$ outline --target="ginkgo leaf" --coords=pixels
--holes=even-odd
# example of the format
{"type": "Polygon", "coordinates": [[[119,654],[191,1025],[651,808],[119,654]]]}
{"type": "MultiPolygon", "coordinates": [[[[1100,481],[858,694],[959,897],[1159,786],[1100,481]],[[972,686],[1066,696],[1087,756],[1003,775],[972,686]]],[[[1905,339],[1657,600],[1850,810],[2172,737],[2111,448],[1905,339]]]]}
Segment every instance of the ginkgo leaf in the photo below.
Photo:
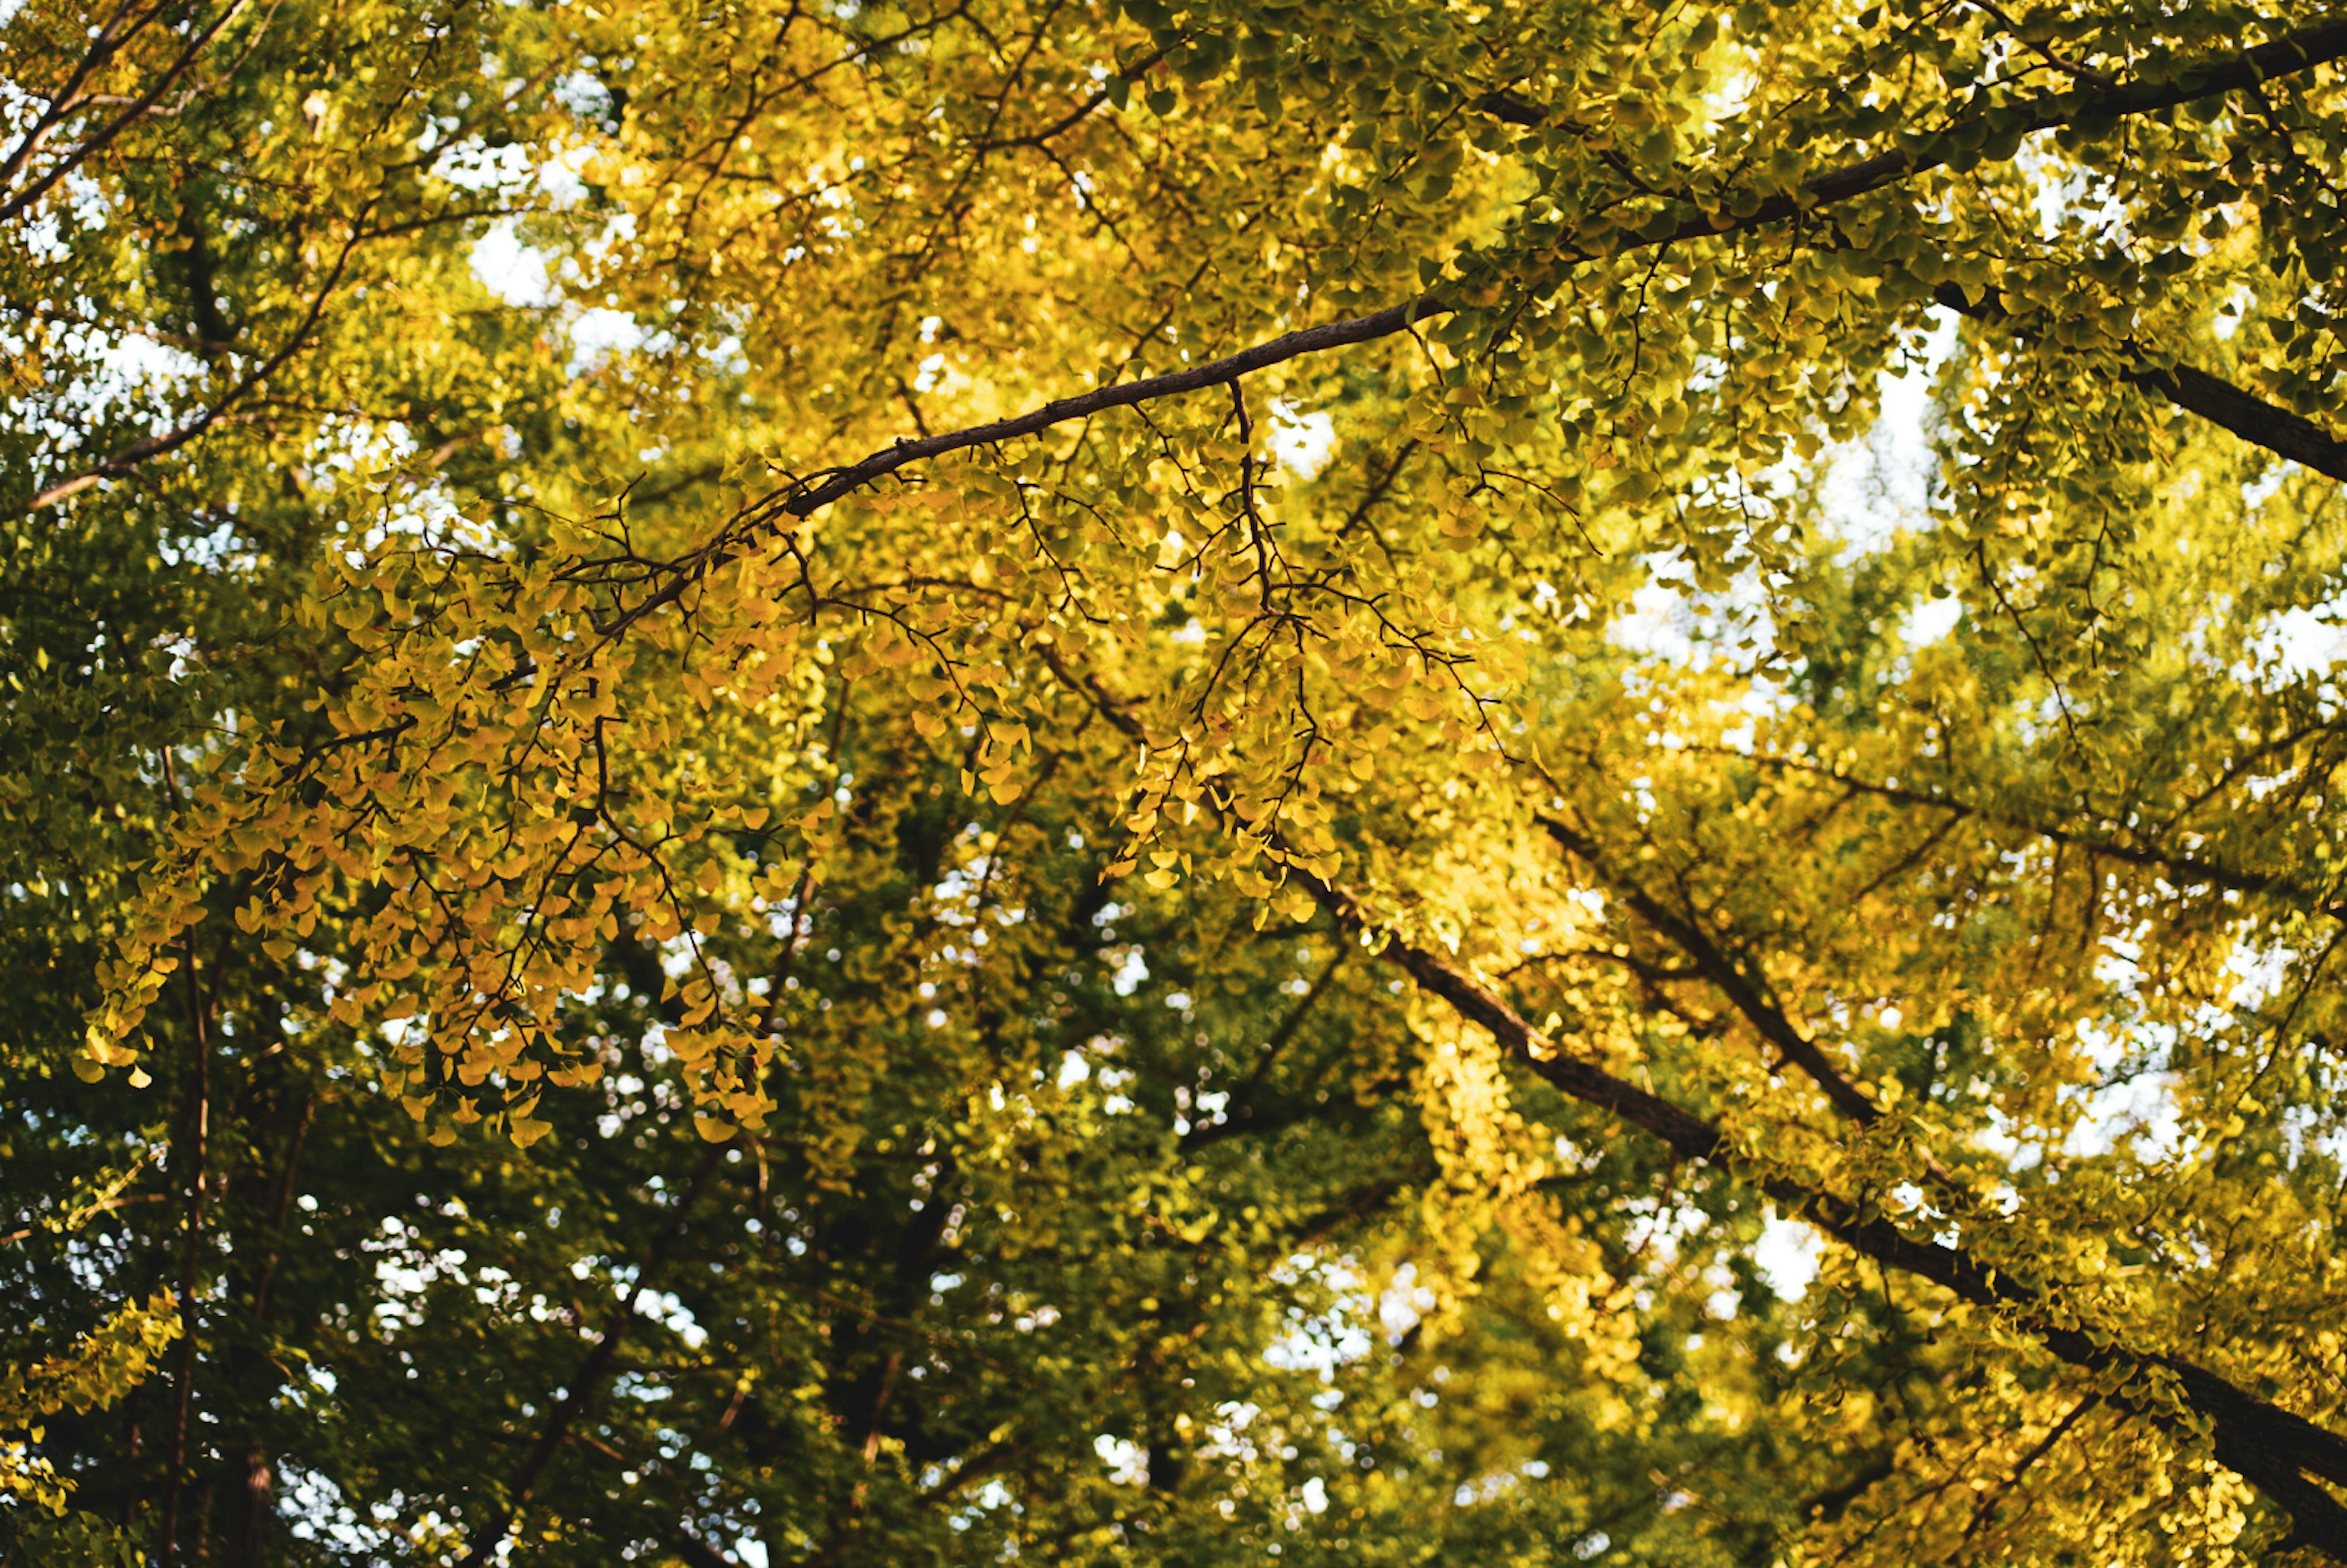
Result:
{"type": "Polygon", "coordinates": [[[1507,5],[950,4],[869,6],[199,6],[164,15],[25,0],[0,19],[13,119],[0,169],[10,502],[0,509],[0,1040],[7,1111],[0,1475],[25,1562],[265,1557],[241,1499],[354,1520],[342,1547],[600,1563],[659,1553],[902,1561],[2260,1562],[2347,1552],[2336,1248],[2342,1153],[2337,648],[2347,278],[2336,259],[2347,30],[2291,8],[1507,5]]]}

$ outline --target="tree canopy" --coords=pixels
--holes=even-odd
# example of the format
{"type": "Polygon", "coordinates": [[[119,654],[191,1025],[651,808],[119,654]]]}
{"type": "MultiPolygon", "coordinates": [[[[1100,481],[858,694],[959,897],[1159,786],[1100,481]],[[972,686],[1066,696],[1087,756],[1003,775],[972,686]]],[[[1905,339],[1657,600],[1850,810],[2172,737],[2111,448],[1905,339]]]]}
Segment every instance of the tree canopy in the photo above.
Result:
{"type": "Polygon", "coordinates": [[[1562,0],[18,0],[0,9],[0,1562],[15,1564],[1654,1563],[2347,1563],[2347,801],[2337,630],[2346,610],[2347,9],[2197,0],[1619,5],[1562,0]]]}

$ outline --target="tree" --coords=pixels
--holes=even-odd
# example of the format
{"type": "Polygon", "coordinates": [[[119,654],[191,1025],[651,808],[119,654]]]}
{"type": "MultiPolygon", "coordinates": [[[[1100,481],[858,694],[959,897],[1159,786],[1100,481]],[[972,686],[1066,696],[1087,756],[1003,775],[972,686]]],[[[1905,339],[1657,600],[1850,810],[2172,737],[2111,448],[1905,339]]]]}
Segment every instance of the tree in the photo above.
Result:
{"type": "Polygon", "coordinates": [[[8,1553],[16,1563],[1219,1561],[2347,1561],[2342,1193],[2340,699],[2324,647],[2347,569],[2332,425],[2347,17],[2237,7],[1188,4],[559,5],[27,2],[7,15],[6,230],[5,1130],[8,1553]],[[1906,509],[1852,483],[1901,439],[1888,388],[1929,388],[1906,509]]]}

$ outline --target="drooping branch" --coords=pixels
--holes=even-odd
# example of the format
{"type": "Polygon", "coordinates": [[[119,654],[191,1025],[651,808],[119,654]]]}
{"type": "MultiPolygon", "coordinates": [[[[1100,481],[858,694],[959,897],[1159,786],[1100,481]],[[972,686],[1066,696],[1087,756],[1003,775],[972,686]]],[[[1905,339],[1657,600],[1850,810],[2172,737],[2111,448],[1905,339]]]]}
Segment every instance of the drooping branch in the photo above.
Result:
{"type": "MultiPolygon", "coordinates": [[[[2064,1362],[2092,1372],[2126,1371],[2130,1378],[2109,1398],[2188,1440],[2204,1423],[2218,1460],[2256,1485],[2291,1516],[2296,1540],[2347,1563],[2347,1510],[2320,1482],[2347,1485],[2347,1439],[2258,1397],[2214,1373],[2174,1356],[2129,1352],[2056,1317],[2034,1291],[1956,1246],[1916,1240],[1855,1203],[1776,1173],[1746,1177],[1759,1190],[1839,1242],[1886,1266],[1931,1282],[1967,1303],[1994,1311],[2064,1362]],[[2181,1415],[2157,1389],[2159,1380],[2170,1380],[2188,1414],[2181,1415]]],[[[1348,934],[1371,936],[1379,955],[1497,1040],[1509,1059],[1574,1100],[1600,1108],[1659,1138],[1681,1158],[1737,1166],[1733,1146],[1717,1124],[1585,1061],[1562,1053],[1500,997],[1434,954],[1389,933],[1376,942],[1370,923],[1352,901],[1318,878],[1291,866],[1288,872],[1348,934]]]]}

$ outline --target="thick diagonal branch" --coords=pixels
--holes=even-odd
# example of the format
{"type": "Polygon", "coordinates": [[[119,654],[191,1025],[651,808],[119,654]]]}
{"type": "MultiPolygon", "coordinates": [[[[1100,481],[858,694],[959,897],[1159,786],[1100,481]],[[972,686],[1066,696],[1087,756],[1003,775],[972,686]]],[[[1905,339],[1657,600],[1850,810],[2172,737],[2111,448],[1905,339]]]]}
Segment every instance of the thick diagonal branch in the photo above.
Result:
{"type": "MultiPolygon", "coordinates": [[[[2188,1439],[2196,1420],[2207,1422],[2219,1460],[2250,1481],[2292,1517],[2297,1540],[2347,1563],[2347,1510],[2318,1481],[2347,1486],[2347,1439],[2255,1396],[2213,1372],[2169,1355],[2127,1353],[2056,1318],[2035,1292],[1957,1247],[1916,1240],[1850,1201],[1778,1173],[1747,1178],[1769,1197],[1850,1248],[1882,1265],[1932,1282],[1967,1302],[1996,1312],[2061,1360],[2091,1372],[2123,1369],[2137,1375],[2112,1396],[2114,1401],[2188,1439]],[[2144,1375],[2170,1378],[2193,1419],[2185,1419],[2157,1396],[2144,1375]]],[[[1511,1059],[1570,1097],[1602,1109],[1659,1138],[1682,1158],[1737,1164],[1730,1143],[1717,1124],[1590,1062],[1560,1053],[1501,998],[1434,954],[1389,934],[1376,944],[1379,955],[1495,1039],[1511,1059]]],[[[1348,934],[1369,932],[1370,924],[1353,903],[1320,879],[1292,866],[1287,875],[1314,897],[1348,934]]]]}
{"type": "MultiPolygon", "coordinates": [[[[2347,57],[2347,19],[2304,28],[2229,60],[2199,63],[2109,90],[2056,95],[1971,117],[1930,138],[1922,151],[1891,150],[1813,177],[1804,182],[1798,196],[1765,197],[1747,214],[1727,210],[1696,215],[1662,236],[1630,241],[1621,251],[1629,252],[1768,225],[1816,208],[1838,203],[1943,166],[1975,132],[1996,128],[2026,134],[2075,123],[2150,113],[2239,89],[2347,57]]],[[[782,510],[801,518],[912,462],[977,446],[999,443],[1117,407],[1223,384],[1259,369],[1307,354],[1389,336],[1451,308],[1431,294],[1361,317],[1298,331],[1198,367],[1056,401],[1023,415],[916,441],[900,441],[785,499],[782,510]]]]}

